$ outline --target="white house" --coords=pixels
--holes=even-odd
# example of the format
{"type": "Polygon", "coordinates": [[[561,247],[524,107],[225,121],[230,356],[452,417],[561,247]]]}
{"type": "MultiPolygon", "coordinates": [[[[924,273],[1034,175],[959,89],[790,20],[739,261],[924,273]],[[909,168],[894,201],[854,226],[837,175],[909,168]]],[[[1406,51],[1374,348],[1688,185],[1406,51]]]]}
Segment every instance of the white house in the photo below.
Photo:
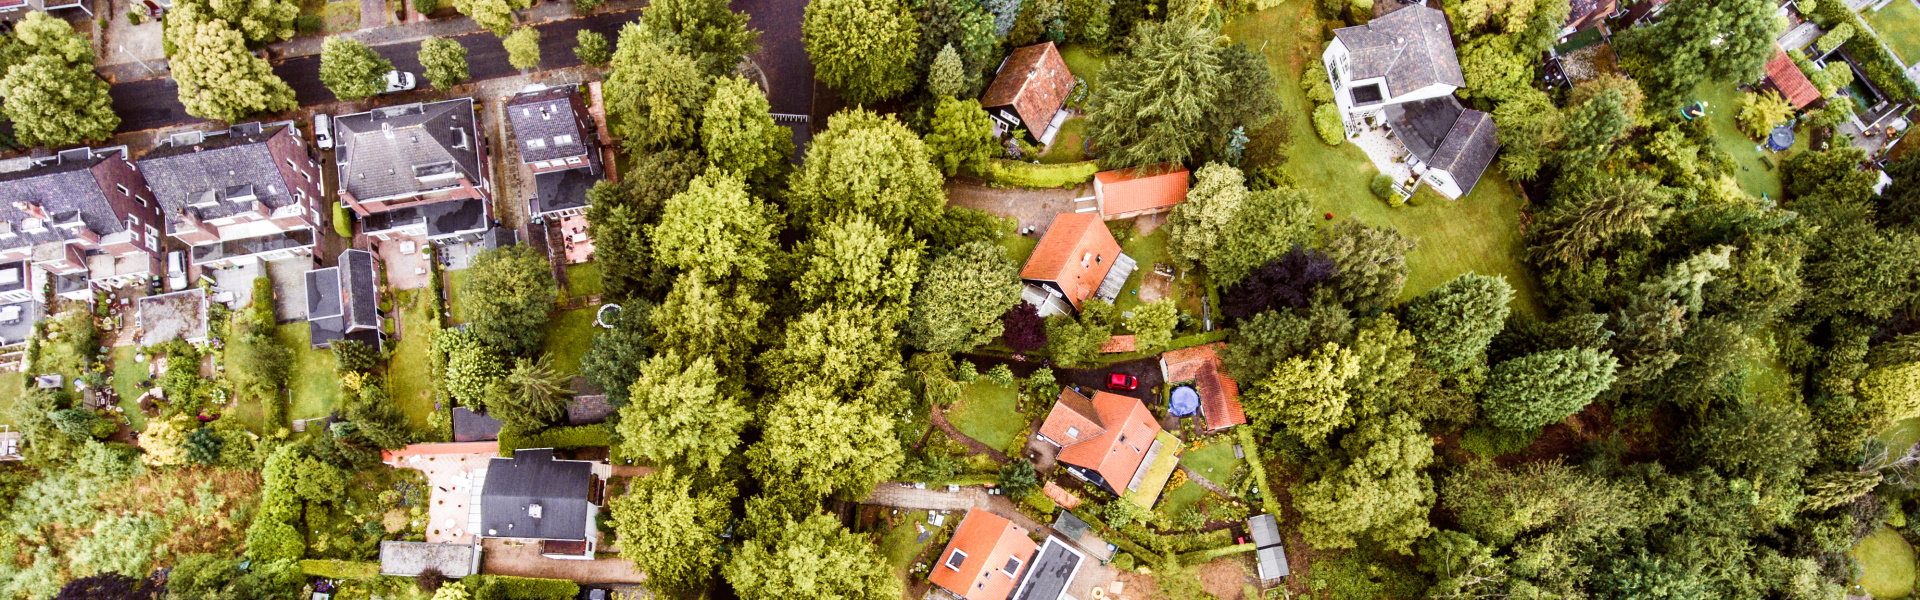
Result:
{"type": "Polygon", "coordinates": [[[1390,105],[1448,96],[1465,84],[1444,13],[1437,9],[1414,5],[1398,9],[1363,25],[1336,30],[1334,39],[1322,54],[1334,92],[1335,101],[1346,120],[1350,134],[1367,119],[1376,116],[1390,105]]]}

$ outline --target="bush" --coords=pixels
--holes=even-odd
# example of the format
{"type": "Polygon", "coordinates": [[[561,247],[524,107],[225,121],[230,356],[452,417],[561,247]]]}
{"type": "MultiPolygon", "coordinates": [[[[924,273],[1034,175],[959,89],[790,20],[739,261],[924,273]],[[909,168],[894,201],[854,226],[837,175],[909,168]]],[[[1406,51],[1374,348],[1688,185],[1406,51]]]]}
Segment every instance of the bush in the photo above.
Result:
{"type": "Polygon", "coordinates": [[[344,204],[336,201],[333,205],[333,226],[336,234],[344,238],[351,238],[353,234],[352,217],[344,204]]]}
{"type": "Polygon", "coordinates": [[[436,11],[440,8],[440,4],[439,0],[412,0],[412,5],[415,11],[425,15],[436,11]]]}
{"type": "Polygon", "coordinates": [[[1333,103],[1334,97],[1327,72],[1323,63],[1314,61],[1307,71],[1303,74],[1301,83],[1307,98],[1317,105],[1333,103]]]}
{"type": "Polygon", "coordinates": [[[126,14],[126,19],[130,24],[135,25],[143,24],[147,16],[142,12],[137,10],[129,10],[126,14]]]}
{"type": "Polygon", "coordinates": [[[324,26],[324,20],[318,15],[300,15],[294,19],[294,26],[297,33],[302,34],[312,34],[321,32],[324,26]]]}
{"type": "Polygon", "coordinates": [[[544,448],[569,449],[610,446],[608,427],[599,424],[570,427],[557,427],[530,434],[520,434],[504,431],[500,434],[499,451],[501,456],[510,457],[514,450],[525,448],[544,448]]]}
{"type": "Polygon", "coordinates": [[[579,593],[579,585],[571,581],[495,575],[475,575],[462,580],[472,591],[472,600],[573,600],[579,593]]]}
{"type": "Polygon", "coordinates": [[[592,11],[602,4],[603,0],[574,0],[573,4],[573,8],[575,12],[584,14],[592,11]]]}
{"type": "Polygon", "coordinates": [[[1383,173],[1378,173],[1372,179],[1370,183],[1370,189],[1375,196],[1383,200],[1389,200],[1395,195],[1394,186],[1394,177],[1383,173]]]}
{"type": "Polygon", "coordinates": [[[1340,146],[1346,139],[1344,126],[1337,104],[1326,103],[1320,105],[1315,108],[1312,115],[1314,128],[1323,141],[1331,146],[1340,146]]]}
{"type": "Polygon", "coordinates": [[[1027,163],[1003,159],[993,159],[987,163],[985,177],[990,181],[1002,185],[1031,188],[1065,188],[1090,181],[1099,168],[1095,161],[1057,164],[1043,164],[1027,163]]]}
{"type": "Polygon", "coordinates": [[[1882,42],[1860,20],[1859,16],[1847,7],[1847,2],[1835,1],[1821,1],[1810,8],[1802,5],[1802,11],[1809,13],[1816,23],[1830,32],[1838,30],[1844,26],[1855,33],[1842,45],[1858,62],[1868,79],[1890,96],[1891,101],[1901,101],[1920,96],[1920,86],[1906,76],[1899,60],[1892,56],[1882,42]]]}
{"type": "Polygon", "coordinates": [[[1110,561],[1110,565],[1119,570],[1126,571],[1130,571],[1134,569],[1135,565],[1135,559],[1130,553],[1124,552],[1117,552],[1110,561]]]}
{"type": "Polygon", "coordinates": [[[351,561],[328,559],[303,559],[298,562],[302,573],[311,576],[335,579],[369,579],[380,576],[380,566],[379,562],[363,561],[351,561]]]}
{"type": "Polygon", "coordinates": [[[1790,119],[1793,114],[1793,107],[1779,93],[1770,91],[1758,94],[1750,94],[1742,97],[1737,120],[1743,132],[1753,139],[1765,139],[1773,128],[1790,119]]]}
{"type": "Polygon", "coordinates": [[[1820,49],[1834,49],[1846,43],[1854,36],[1855,31],[1852,23],[1841,23],[1817,39],[1816,44],[1820,49]]]}

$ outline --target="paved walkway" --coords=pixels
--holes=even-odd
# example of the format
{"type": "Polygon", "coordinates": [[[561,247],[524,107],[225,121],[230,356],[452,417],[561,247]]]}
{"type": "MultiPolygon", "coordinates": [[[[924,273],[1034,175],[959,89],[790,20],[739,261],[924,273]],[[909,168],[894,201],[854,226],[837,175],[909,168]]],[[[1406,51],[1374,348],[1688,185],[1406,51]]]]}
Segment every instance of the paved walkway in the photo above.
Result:
{"type": "Polygon", "coordinates": [[[1022,512],[1004,495],[989,494],[983,486],[965,486],[956,492],[947,492],[945,486],[931,486],[927,489],[916,489],[911,484],[895,482],[883,482],[861,504],[875,505],[926,510],[964,511],[970,508],[979,508],[1010,519],[1027,530],[1052,534],[1051,528],[1033,519],[1022,512]]]}
{"type": "Polygon", "coordinates": [[[547,558],[540,555],[540,547],[536,544],[518,544],[499,538],[482,539],[483,550],[481,572],[487,574],[556,579],[563,579],[585,584],[626,583],[644,583],[646,578],[629,560],[618,558],[602,558],[594,560],[566,560],[547,558]]]}
{"type": "Polygon", "coordinates": [[[385,27],[388,23],[388,7],[385,0],[360,0],[360,17],[362,30],[375,29],[385,27]]]}
{"type": "Polygon", "coordinates": [[[1228,490],[1190,469],[1186,465],[1180,464],[1177,469],[1187,474],[1189,480],[1214,493],[1230,498],[1234,496],[1228,490]]]}
{"type": "Polygon", "coordinates": [[[1007,462],[1011,459],[1003,452],[975,439],[968,436],[954,428],[944,416],[944,411],[937,406],[933,406],[931,413],[931,420],[932,424],[953,439],[966,446],[975,453],[985,453],[997,461],[1003,463],[1007,462]]]}

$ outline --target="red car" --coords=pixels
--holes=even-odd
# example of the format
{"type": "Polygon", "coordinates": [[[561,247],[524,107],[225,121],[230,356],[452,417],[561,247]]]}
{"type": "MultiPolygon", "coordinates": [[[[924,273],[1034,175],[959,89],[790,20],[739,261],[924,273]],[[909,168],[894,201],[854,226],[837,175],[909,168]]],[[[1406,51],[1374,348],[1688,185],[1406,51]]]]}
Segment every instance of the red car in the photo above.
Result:
{"type": "Polygon", "coordinates": [[[1121,373],[1113,373],[1108,376],[1107,385],[1110,389],[1125,390],[1136,390],[1138,386],[1138,379],[1134,376],[1121,373]]]}

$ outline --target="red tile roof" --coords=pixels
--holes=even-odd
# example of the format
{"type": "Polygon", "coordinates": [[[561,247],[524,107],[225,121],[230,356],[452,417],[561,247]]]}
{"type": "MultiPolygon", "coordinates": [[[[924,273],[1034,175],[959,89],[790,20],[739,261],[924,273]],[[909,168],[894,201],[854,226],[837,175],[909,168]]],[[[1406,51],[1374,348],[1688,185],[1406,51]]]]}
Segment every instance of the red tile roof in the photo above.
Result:
{"type": "Polygon", "coordinates": [[[411,444],[397,450],[382,450],[382,461],[391,463],[400,458],[415,456],[425,456],[455,454],[499,454],[499,444],[496,440],[477,442],[433,443],[411,444]]]}
{"type": "Polygon", "coordinates": [[[1224,373],[1218,354],[1225,344],[1216,342],[1164,353],[1161,357],[1169,383],[1191,382],[1202,399],[1201,412],[1207,423],[1207,430],[1217,430],[1248,422],[1239,399],[1240,391],[1236,381],[1224,373]]]}
{"type": "Polygon", "coordinates": [[[1041,435],[1061,446],[1071,445],[1097,436],[1105,432],[1098,412],[1089,399],[1070,388],[1063,388],[1054,406],[1043,423],[1039,431],[1041,435]]]}
{"type": "Polygon", "coordinates": [[[1112,216],[1169,207],[1184,201],[1189,188],[1189,171],[1177,162],[1158,165],[1100,172],[1095,177],[1099,207],[1103,216],[1112,216]]]}
{"type": "Polygon", "coordinates": [[[939,556],[929,575],[930,581],[968,600],[1005,600],[1033,558],[1038,546],[1028,535],[1027,531],[1003,517],[972,507],[961,522],[948,545],[939,556]],[[957,569],[948,565],[957,550],[961,554],[957,569]],[[1019,561],[1014,570],[1007,570],[1011,558],[1019,561]]]}
{"type": "Polygon", "coordinates": [[[1100,353],[1113,353],[1132,352],[1137,349],[1137,341],[1135,335],[1114,335],[1104,342],[1099,350],[1100,353]]]}
{"type": "Polygon", "coordinates": [[[1124,491],[1142,464],[1157,435],[1162,429],[1147,408],[1137,399],[1097,390],[1091,401],[1106,429],[1100,434],[1081,442],[1066,445],[1057,456],[1059,461],[1098,472],[1114,491],[1124,491]]]}
{"type": "Polygon", "coordinates": [[[1820,98],[1820,92],[1810,80],[1798,67],[1786,53],[1776,48],[1776,55],[1766,65],[1767,77],[1795,109],[1802,109],[1820,98]]]}
{"type": "Polygon", "coordinates": [[[1021,273],[1021,279],[1054,282],[1076,309],[1096,291],[1121,252],[1121,248],[1100,217],[1093,213],[1064,213],[1057,215],[1029,258],[1021,273]]]}
{"type": "Polygon", "coordinates": [[[1038,137],[1050,123],[1056,113],[1063,107],[1074,84],[1074,78],[1054,44],[1049,42],[1014,49],[996,73],[996,78],[983,97],[981,104],[986,108],[1011,105],[1031,134],[1038,137]]]}

